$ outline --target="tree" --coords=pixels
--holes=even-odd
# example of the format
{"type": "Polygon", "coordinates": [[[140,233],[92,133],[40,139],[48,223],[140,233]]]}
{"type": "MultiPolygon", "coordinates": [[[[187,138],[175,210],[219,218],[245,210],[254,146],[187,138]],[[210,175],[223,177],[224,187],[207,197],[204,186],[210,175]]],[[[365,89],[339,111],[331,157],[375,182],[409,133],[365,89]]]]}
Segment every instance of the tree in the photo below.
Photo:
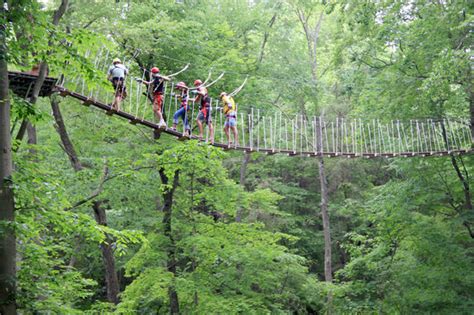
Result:
{"type": "Polygon", "coordinates": [[[7,43],[6,39],[7,35],[7,14],[8,7],[2,6],[0,9],[0,17],[1,21],[0,26],[0,179],[1,183],[0,190],[0,312],[7,315],[12,314],[16,314],[16,268],[15,264],[16,252],[16,239],[14,229],[15,215],[14,210],[15,206],[12,185],[12,176],[13,168],[12,153],[10,135],[10,102],[8,90],[8,58],[7,43]]]}

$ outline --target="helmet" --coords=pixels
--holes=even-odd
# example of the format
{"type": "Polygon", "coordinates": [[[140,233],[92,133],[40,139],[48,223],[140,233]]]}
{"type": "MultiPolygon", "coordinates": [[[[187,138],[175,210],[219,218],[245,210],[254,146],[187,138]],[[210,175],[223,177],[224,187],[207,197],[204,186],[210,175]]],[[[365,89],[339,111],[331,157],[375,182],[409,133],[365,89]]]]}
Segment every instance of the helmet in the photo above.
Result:
{"type": "Polygon", "coordinates": [[[182,82],[182,81],[176,84],[176,88],[187,88],[186,84],[184,83],[186,82],[182,82]]]}
{"type": "Polygon", "coordinates": [[[118,58],[114,58],[113,61],[114,65],[116,63],[121,63],[121,60],[118,58]]]}
{"type": "Polygon", "coordinates": [[[160,72],[159,68],[155,67],[154,66],[151,70],[152,73],[159,73],[160,72]]]}
{"type": "Polygon", "coordinates": [[[227,95],[227,93],[225,92],[221,92],[220,94],[220,98],[222,98],[222,97],[227,95]]]}
{"type": "Polygon", "coordinates": [[[202,81],[198,79],[194,81],[194,86],[197,86],[202,84],[202,81]]]}

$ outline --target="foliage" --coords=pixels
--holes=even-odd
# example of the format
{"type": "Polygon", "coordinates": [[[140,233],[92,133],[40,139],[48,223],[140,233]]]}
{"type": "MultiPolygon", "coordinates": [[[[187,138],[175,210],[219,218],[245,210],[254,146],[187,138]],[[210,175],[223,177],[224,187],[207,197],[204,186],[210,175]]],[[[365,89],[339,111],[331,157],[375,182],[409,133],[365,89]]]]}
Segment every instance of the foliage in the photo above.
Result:
{"type": "MultiPolygon", "coordinates": [[[[453,165],[458,164],[461,174],[472,190],[473,156],[379,160],[326,160],[333,246],[334,283],[324,283],[324,247],[320,209],[320,183],[315,159],[252,153],[242,185],[238,185],[243,157],[237,152],[226,153],[196,141],[180,143],[166,136],[155,142],[147,130],[104,116],[69,99],[61,100],[61,109],[68,131],[84,169],[74,173],[51,121],[49,98],[40,100],[34,108],[27,101],[13,98],[12,123],[16,132],[22,119],[29,118],[38,128],[38,145],[32,147],[18,141],[15,162],[16,227],[18,240],[18,307],[22,313],[170,313],[170,288],[176,289],[181,313],[212,314],[316,314],[330,312],[335,314],[414,313],[467,314],[473,308],[472,239],[468,232],[474,221],[472,210],[467,207],[465,186],[453,165]],[[100,244],[109,244],[113,250],[121,292],[118,306],[107,302],[106,275],[100,244]],[[171,236],[167,235],[163,196],[175,187],[171,212],[171,236]],[[92,213],[92,201],[101,201],[106,211],[107,226],[97,225],[92,213]],[[160,170],[170,179],[166,185],[161,181],[160,170]],[[168,267],[174,252],[175,270],[168,267]],[[171,180],[179,174],[176,188],[171,180]]],[[[104,73],[105,66],[83,56],[88,50],[91,56],[108,48],[113,54],[129,56],[132,76],[156,64],[164,74],[175,72],[189,62],[191,67],[179,77],[186,82],[206,77],[211,68],[213,78],[225,70],[225,77],[209,90],[212,96],[237,87],[249,75],[248,85],[236,97],[242,113],[255,106],[264,114],[305,112],[309,115],[410,119],[455,117],[469,119],[473,79],[470,58],[472,42],[472,4],[468,2],[396,1],[360,2],[192,0],[178,1],[99,1],[72,0],[58,27],[50,22],[59,1],[50,1],[42,7],[38,1],[9,1],[8,45],[9,69],[28,70],[40,61],[48,62],[52,76],[66,73],[68,77],[84,76],[90,86],[110,89],[104,73]],[[303,10],[312,25],[323,16],[317,47],[317,83],[312,77],[306,42],[296,10],[303,10]]]]}

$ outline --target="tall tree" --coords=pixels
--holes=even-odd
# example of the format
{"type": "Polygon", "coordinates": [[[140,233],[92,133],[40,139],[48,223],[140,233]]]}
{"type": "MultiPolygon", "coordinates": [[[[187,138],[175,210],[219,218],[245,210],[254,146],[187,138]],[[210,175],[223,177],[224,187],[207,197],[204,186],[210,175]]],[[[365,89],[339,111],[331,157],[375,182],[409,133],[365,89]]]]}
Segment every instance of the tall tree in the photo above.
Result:
{"type": "MultiPolygon", "coordinates": [[[[324,16],[324,9],[319,12],[315,12],[315,7],[311,0],[309,4],[300,4],[295,7],[295,11],[303,29],[305,35],[313,85],[313,93],[317,92],[319,79],[318,76],[318,47],[321,27],[324,16]],[[313,14],[317,15],[314,19],[313,14]]],[[[323,156],[318,156],[318,166],[320,187],[321,199],[320,208],[323,225],[324,243],[324,268],[325,280],[332,283],[332,252],[331,233],[328,206],[329,202],[328,187],[325,165],[323,156]]],[[[319,139],[317,146],[318,152],[322,152],[322,135],[319,129],[318,135],[319,139]]]]}
{"type": "Polygon", "coordinates": [[[10,134],[10,108],[8,70],[8,66],[6,34],[6,30],[8,3],[5,2],[0,8],[0,116],[0,221],[0,313],[7,315],[16,314],[16,242],[14,224],[15,220],[14,203],[14,196],[12,186],[12,154],[10,134]]]}

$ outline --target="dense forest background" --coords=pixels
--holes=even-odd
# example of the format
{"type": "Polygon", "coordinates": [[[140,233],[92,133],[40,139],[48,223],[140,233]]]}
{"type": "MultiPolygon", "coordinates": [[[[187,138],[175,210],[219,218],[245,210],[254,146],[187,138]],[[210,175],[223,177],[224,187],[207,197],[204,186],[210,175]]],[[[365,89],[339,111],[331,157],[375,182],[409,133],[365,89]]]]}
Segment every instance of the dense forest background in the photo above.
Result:
{"type": "Polygon", "coordinates": [[[474,212],[472,198],[473,156],[377,159],[320,159],[224,151],[192,141],[180,142],[166,135],[155,141],[148,131],[56,95],[25,100],[8,91],[7,70],[27,71],[40,64],[40,76],[81,75],[93,84],[103,84],[106,74],[83,55],[87,49],[106,45],[114,55],[129,57],[131,73],[157,65],[165,75],[191,65],[178,79],[189,83],[206,77],[210,68],[216,73],[227,72],[224,78],[209,89],[212,96],[236,87],[249,75],[248,85],[235,97],[243,112],[253,106],[264,111],[380,120],[449,117],[474,122],[474,95],[472,83],[473,1],[414,1],[205,0],[67,0],[57,1],[5,0],[0,16],[1,181],[0,314],[37,314],[128,313],[153,314],[375,314],[470,314],[474,308],[474,212]],[[327,207],[330,225],[324,226],[321,209],[327,207]]]}

